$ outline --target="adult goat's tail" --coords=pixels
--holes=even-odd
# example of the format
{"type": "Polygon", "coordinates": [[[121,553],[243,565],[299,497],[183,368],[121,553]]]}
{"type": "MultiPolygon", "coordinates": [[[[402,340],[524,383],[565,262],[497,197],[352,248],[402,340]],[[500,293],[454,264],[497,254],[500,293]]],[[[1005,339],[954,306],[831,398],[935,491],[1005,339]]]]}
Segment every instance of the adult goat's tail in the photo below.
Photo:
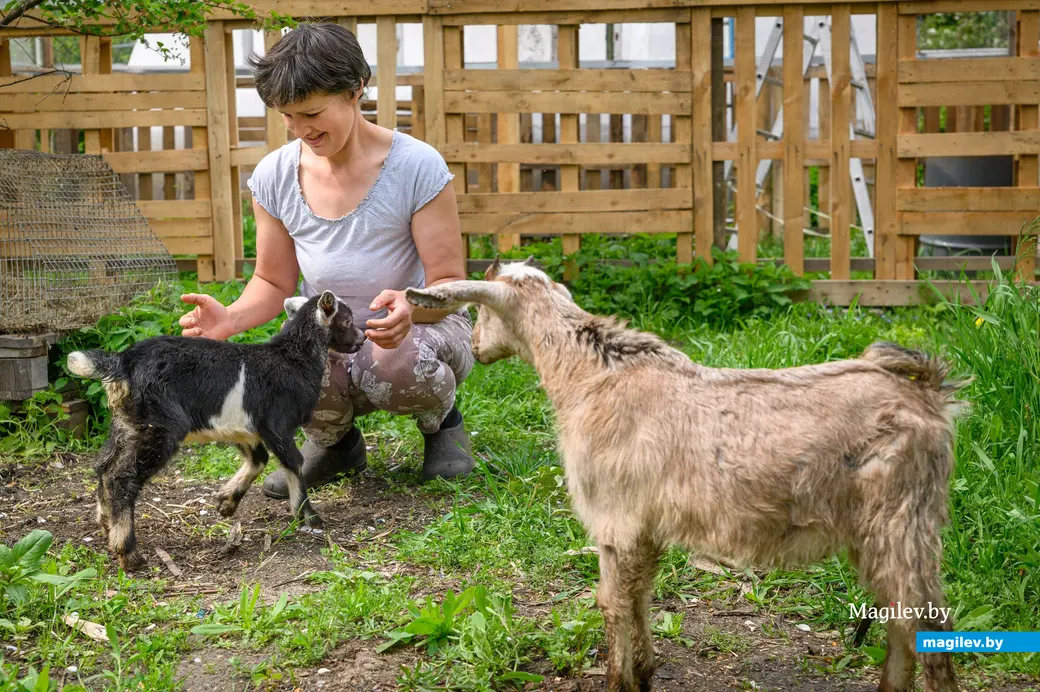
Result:
{"type": "Polygon", "coordinates": [[[950,365],[939,358],[917,350],[908,349],[890,342],[876,342],[866,348],[861,357],[896,375],[912,380],[925,390],[937,393],[941,398],[941,403],[952,413],[958,412],[967,406],[966,402],[955,399],[956,394],[971,382],[971,378],[959,380],[950,380],[950,365]]]}
{"type": "Polygon", "coordinates": [[[121,358],[117,355],[98,349],[83,351],[76,351],[69,354],[67,361],[69,371],[81,377],[100,380],[125,379],[121,358]]]}

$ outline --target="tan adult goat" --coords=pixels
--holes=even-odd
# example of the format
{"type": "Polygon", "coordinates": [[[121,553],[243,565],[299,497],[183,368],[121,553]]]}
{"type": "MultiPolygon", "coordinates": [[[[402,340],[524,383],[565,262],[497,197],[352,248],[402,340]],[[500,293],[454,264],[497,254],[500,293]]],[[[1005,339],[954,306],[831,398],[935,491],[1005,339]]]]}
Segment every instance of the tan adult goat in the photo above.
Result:
{"type": "MultiPolygon", "coordinates": [[[[600,577],[597,601],[604,617],[608,649],[608,690],[650,690],[655,663],[648,611],[652,580],[662,551],[674,544],[744,566],[790,566],[821,560],[844,547],[879,603],[940,608],[945,600],[939,581],[940,531],[948,516],[948,478],[953,466],[953,418],[960,404],[952,395],[962,384],[945,385],[946,366],[922,354],[889,344],[873,344],[857,359],[779,370],[718,369],[701,366],[654,335],[631,330],[611,319],[589,314],[572,302],[568,290],[528,263],[501,264],[496,260],[482,281],[459,281],[405,293],[412,304],[434,308],[479,305],[471,345],[476,359],[485,365],[516,354],[534,366],[557,413],[560,449],[573,508],[599,549],[600,577]]],[[[951,621],[889,620],[888,649],[880,691],[914,690],[916,630],[952,630],[951,621]]],[[[958,688],[950,653],[921,653],[926,691],[947,692],[958,688]]]]}

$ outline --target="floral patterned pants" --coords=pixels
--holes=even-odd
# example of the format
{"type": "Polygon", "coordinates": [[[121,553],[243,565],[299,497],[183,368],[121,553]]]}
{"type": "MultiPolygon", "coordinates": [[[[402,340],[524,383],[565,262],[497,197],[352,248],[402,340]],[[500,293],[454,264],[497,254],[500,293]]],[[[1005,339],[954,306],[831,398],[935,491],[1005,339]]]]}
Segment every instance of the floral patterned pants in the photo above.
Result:
{"type": "Polygon", "coordinates": [[[455,404],[456,389],[473,368],[474,360],[470,345],[472,326],[468,311],[459,311],[433,324],[413,324],[409,333],[396,349],[384,349],[369,341],[355,354],[330,353],[319,399],[309,423],[303,427],[304,434],[314,444],[327,447],[337,442],[354,426],[354,419],[376,410],[413,416],[422,432],[435,433],[455,404]]]}

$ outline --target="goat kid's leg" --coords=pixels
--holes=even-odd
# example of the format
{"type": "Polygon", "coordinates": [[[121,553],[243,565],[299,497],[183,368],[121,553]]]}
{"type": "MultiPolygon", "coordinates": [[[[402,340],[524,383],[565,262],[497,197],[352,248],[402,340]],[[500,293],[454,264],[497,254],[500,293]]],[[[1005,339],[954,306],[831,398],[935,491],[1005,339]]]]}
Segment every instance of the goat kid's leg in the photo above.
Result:
{"type": "Polygon", "coordinates": [[[308,526],[315,529],[323,528],[324,523],[321,517],[312,507],[306,486],[302,476],[303,455],[295,445],[294,437],[290,434],[283,436],[275,436],[265,437],[264,442],[270,447],[281,463],[286,473],[286,478],[292,515],[299,518],[308,526]]]}
{"type": "Polygon", "coordinates": [[[150,478],[165,466],[173,456],[177,447],[177,440],[160,430],[152,428],[154,432],[134,438],[123,450],[104,479],[110,505],[111,526],[108,537],[108,546],[111,552],[116,555],[122,568],[128,572],[143,568],[147,563],[137,550],[137,543],[134,527],[134,510],[140,491],[150,478]]]}
{"type": "Polygon", "coordinates": [[[95,462],[94,468],[97,479],[97,497],[96,518],[104,537],[108,537],[111,524],[111,505],[110,492],[106,477],[120,456],[125,445],[122,443],[123,435],[117,420],[114,420],[109,436],[95,462]]]}
{"type": "Polygon", "coordinates": [[[236,474],[222,487],[215,497],[219,513],[226,518],[234,515],[242,499],[258,476],[264,470],[269,458],[267,450],[261,442],[252,446],[238,445],[243,457],[243,462],[236,474]]]}

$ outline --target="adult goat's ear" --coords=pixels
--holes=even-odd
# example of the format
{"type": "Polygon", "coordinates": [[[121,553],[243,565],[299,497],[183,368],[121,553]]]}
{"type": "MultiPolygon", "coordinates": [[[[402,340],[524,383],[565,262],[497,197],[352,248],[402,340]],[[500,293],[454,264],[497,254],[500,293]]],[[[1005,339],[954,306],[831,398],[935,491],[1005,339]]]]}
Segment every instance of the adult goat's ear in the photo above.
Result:
{"type": "Polygon", "coordinates": [[[482,304],[494,308],[500,306],[512,289],[503,283],[491,281],[460,280],[423,289],[409,288],[405,290],[405,296],[409,303],[417,306],[435,309],[450,309],[473,303],[482,304]]]}
{"type": "Polygon", "coordinates": [[[493,263],[485,270],[485,280],[490,281],[495,279],[498,275],[501,269],[501,264],[499,255],[496,254],[493,263]]]}
{"type": "Polygon", "coordinates": [[[285,299],[283,306],[288,319],[292,319],[298,311],[308,300],[304,297],[297,296],[285,299]]]}
{"type": "Polygon", "coordinates": [[[532,254],[523,262],[524,265],[529,266],[536,266],[535,260],[532,254]]]}

